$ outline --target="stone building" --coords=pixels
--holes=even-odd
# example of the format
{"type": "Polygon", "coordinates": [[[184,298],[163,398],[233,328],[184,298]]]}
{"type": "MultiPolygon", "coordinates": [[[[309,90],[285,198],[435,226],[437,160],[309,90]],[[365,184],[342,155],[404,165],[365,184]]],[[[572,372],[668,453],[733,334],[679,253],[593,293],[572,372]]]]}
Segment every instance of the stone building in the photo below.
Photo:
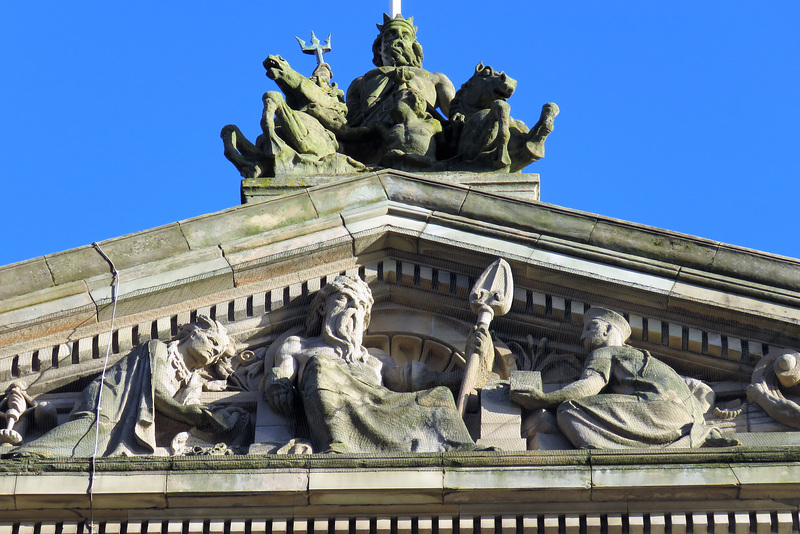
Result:
{"type": "MultiPolygon", "coordinates": [[[[90,530],[107,534],[301,534],[657,533],[797,532],[800,500],[800,407],[794,401],[795,354],[800,341],[800,261],[540,202],[538,175],[449,169],[425,172],[379,168],[315,175],[304,166],[302,175],[245,178],[242,182],[242,206],[0,268],[0,382],[7,421],[0,478],[0,534],[79,534],[90,530]],[[363,346],[381,350],[399,365],[458,374],[468,365],[467,348],[477,319],[470,308],[471,288],[496,258],[505,259],[514,277],[509,311],[492,319],[495,380],[469,392],[464,422],[480,449],[427,452],[382,451],[331,453],[303,447],[313,428],[276,412],[265,399],[261,384],[288,335],[300,331],[317,292],[341,274],[367,282],[374,302],[363,346]],[[593,305],[618,311],[630,327],[629,346],[646,351],[687,379],[708,424],[739,445],[720,447],[575,448],[541,413],[525,410],[502,395],[514,372],[537,370],[547,392],[578,379],[583,365],[580,330],[593,305]],[[139,455],[19,455],[11,445],[13,432],[25,443],[64,425],[77,398],[104,369],[112,371],[136,347],[181,336],[181,327],[204,316],[224,327],[236,347],[222,380],[204,375],[195,404],[249,416],[249,429],[227,444],[210,441],[166,418],[156,398],[152,454],[139,455]]],[[[402,126],[415,127],[416,118],[405,117],[402,126]]]]}

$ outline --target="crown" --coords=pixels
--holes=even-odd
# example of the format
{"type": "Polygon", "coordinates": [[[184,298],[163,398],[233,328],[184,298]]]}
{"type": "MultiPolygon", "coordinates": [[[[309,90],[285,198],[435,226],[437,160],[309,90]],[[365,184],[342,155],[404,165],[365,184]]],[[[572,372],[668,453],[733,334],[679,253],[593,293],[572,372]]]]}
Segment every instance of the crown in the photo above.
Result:
{"type": "Polygon", "coordinates": [[[413,16],[405,19],[399,14],[394,18],[392,18],[388,15],[384,13],[383,15],[384,19],[383,24],[377,24],[377,27],[380,33],[383,33],[384,29],[394,26],[404,26],[409,29],[416,35],[418,28],[413,25],[413,16]]]}

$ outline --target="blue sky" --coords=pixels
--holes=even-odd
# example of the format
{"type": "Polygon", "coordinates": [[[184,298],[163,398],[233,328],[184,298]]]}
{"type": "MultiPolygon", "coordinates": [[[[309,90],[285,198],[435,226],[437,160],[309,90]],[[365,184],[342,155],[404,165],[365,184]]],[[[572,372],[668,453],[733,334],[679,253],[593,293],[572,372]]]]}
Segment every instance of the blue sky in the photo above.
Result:
{"type": "MultiPolygon", "coordinates": [[[[403,14],[415,16],[428,70],[444,72],[459,88],[480,60],[519,80],[517,91],[510,100],[512,116],[533,125],[544,102],[554,101],[562,108],[544,158],[526,169],[542,176],[542,201],[792,257],[800,257],[795,209],[800,193],[799,141],[800,1],[751,2],[534,0],[493,2],[403,0],[403,14]]],[[[223,156],[219,132],[226,123],[237,124],[252,141],[258,135],[262,93],[276,88],[260,64],[267,54],[282,54],[296,70],[310,75],[314,57],[302,54],[294,37],[332,34],[333,52],[325,56],[342,88],[371,68],[371,44],[390,0],[271,2],[243,0],[236,3],[137,0],[109,2],[5,2],[0,5],[0,172],[3,187],[1,266],[238,205],[240,175],[223,156]]]]}

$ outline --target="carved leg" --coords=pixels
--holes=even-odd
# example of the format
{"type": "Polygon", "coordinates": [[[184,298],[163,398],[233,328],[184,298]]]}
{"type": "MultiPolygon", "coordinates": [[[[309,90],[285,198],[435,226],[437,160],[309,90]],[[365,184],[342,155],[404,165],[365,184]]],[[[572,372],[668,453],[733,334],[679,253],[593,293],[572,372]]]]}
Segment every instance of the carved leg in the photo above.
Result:
{"type": "Polygon", "coordinates": [[[511,161],[508,150],[508,146],[510,138],[510,107],[508,103],[501,100],[496,100],[492,105],[492,112],[496,115],[497,125],[497,136],[494,143],[496,151],[496,159],[495,164],[498,169],[510,167],[511,161]]]}
{"type": "Polygon", "coordinates": [[[283,96],[279,93],[271,90],[263,95],[264,108],[261,122],[261,126],[264,133],[260,147],[265,153],[271,156],[277,156],[288,148],[286,142],[279,136],[276,128],[275,117],[276,111],[281,105],[286,106],[283,96]]]}
{"type": "Polygon", "coordinates": [[[554,129],[554,120],[560,111],[558,107],[555,103],[546,103],[543,107],[539,120],[529,133],[528,138],[528,148],[535,161],[544,157],[544,143],[547,137],[554,129]]]}
{"type": "Polygon", "coordinates": [[[234,125],[227,125],[222,130],[220,136],[223,140],[225,157],[234,164],[244,178],[252,178],[264,175],[271,166],[265,154],[243,136],[239,128],[234,125]]]}

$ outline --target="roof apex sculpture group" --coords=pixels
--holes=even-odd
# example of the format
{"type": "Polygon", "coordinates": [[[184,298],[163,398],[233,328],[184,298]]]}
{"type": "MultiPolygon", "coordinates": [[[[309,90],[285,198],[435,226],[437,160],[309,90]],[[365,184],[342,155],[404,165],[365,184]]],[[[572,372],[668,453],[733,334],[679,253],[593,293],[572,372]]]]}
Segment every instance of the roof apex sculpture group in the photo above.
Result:
{"type": "Polygon", "coordinates": [[[293,70],[282,57],[270,55],[264,63],[268,76],[274,80],[284,94],[270,91],[263,96],[262,133],[253,145],[235,125],[224,126],[221,134],[225,155],[245,178],[291,175],[349,174],[378,166],[411,171],[517,172],[544,156],[544,142],[553,129],[553,122],[560,109],[553,103],[544,104],[538,121],[531,130],[521,121],[512,118],[507,100],[516,89],[516,81],[504,73],[479,63],[473,75],[457,92],[446,74],[426,71],[422,66],[423,54],[413,17],[385,15],[372,48],[375,68],[351,82],[346,95],[331,80],[331,67],[322,61],[322,53],[330,49],[330,36],[323,46],[313,35],[311,47],[300,41],[304,52],[317,54],[318,66],[308,78],[293,70]]]}

